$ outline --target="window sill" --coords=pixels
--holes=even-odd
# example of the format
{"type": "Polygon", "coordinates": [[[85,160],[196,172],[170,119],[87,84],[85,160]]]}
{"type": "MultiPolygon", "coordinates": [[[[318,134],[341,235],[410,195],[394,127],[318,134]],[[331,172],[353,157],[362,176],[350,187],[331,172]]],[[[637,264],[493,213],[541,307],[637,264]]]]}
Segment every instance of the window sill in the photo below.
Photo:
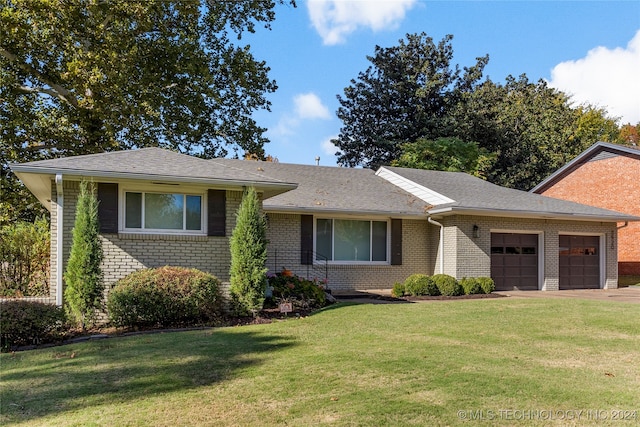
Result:
{"type": "MultiPolygon", "coordinates": [[[[352,266],[390,266],[391,264],[385,261],[374,261],[370,262],[364,261],[327,261],[326,264],[332,266],[343,266],[347,267],[352,266]]],[[[324,266],[326,262],[320,261],[314,261],[314,265],[324,266]]]]}
{"type": "Polygon", "coordinates": [[[118,232],[118,238],[122,240],[147,240],[180,241],[208,241],[208,235],[194,234],[171,234],[149,233],[140,233],[122,232],[118,232]]]}

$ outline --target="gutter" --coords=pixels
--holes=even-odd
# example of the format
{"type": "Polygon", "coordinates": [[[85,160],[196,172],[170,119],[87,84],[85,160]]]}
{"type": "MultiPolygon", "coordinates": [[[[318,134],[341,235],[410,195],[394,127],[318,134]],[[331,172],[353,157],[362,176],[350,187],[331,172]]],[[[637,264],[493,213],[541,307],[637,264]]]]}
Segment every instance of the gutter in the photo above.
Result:
{"type": "Polygon", "coordinates": [[[63,247],[64,225],[64,205],[63,182],[63,178],[62,174],[56,174],[55,179],[57,200],[56,201],[56,305],[60,307],[63,305],[63,285],[64,251],[63,247]]]}
{"type": "Polygon", "coordinates": [[[336,215],[352,217],[374,216],[382,218],[390,218],[388,217],[407,219],[424,219],[424,213],[414,213],[391,211],[359,210],[349,210],[329,208],[325,208],[302,206],[286,206],[270,205],[265,202],[263,209],[265,212],[272,213],[278,213],[289,214],[294,213],[324,215],[336,215]]]}
{"type": "Polygon", "coordinates": [[[547,212],[533,211],[524,211],[501,209],[490,209],[459,207],[447,207],[432,209],[428,211],[429,214],[442,216],[459,214],[468,215],[474,215],[496,217],[527,218],[549,220],[560,220],[620,222],[636,221],[640,221],[640,217],[634,217],[629,215],[617,216],[608,216],[572,213],[547,212]]]}
{"type": "Polygon", "coordinates": [[[439,252],[440,254],[440,267],[439,265],[440,274],[444,274],[444,226],[440,223],[434,220],[433,220],[431,216],[427,217],[428,222],[435,225],[440,227],[439,252]]]}
{"type": "MultiPolygon", "coordinates": [[[[119,172],[88,170],[64,170],[65,176],[92,177],[110,179],[159,181],[170,183],[178,183],[216,185],[228,187],[233,185],[240,186],[252,186],[261,188],[292,189],[297,188],[298,184],[279,181],[242,180],[225,179],[221,178],[195,177],[169,175],[127,172],[119,172]]],[[[17,164],[9,166],[14,173],[48,175],[54,174],[57,176],[63,172],[61,168],[55,169],[43,168],[17,164]]]]}

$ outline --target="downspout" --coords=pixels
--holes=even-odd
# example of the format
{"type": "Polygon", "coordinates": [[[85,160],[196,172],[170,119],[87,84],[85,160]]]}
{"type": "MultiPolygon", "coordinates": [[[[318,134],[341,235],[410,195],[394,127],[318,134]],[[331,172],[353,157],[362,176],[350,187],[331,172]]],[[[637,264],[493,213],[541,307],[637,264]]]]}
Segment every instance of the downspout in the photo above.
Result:
{"type": "Polygon", "coordinates": [[[626,221],[625,220],[624,225],[620,226],[617,227],[618,231],[619,230],[628,226],[629,222],[630,221],[626,221]]]}
{"type": "Polygon", "coordinates": [[[57,174],[55,178],[56,190],[57,195],[56,208],[56,306],[63,306],[63,270],[64,264],[63,260],[64,254],[63,246],[64,224],[64,205],[63,182],[62,174],[57,174]]]}
{"type": "Polygon", "coordinates": [[[440,223],[434,220],[429,216],[428,219],[427,217],[429,223],[433,224],[440,227],[439,250],[440,255],[440,259],[439,274],[443,274],[444,272],[444,226],[440,223]]]}

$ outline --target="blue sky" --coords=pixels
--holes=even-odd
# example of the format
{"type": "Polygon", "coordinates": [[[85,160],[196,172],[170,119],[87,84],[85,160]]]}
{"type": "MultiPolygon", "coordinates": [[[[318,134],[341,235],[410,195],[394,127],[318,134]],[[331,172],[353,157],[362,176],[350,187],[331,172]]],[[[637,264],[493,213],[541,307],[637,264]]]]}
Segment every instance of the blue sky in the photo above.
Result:
{"type": "Polygon", "coordinates": [[[503,82],[508,75],[518,76],[525,72],[531,81],[545,79],[552,86],[571,94],[576,103],[587,102],[607,109],[612,117],[620,117],[620,123],[640,122],[640,1],[534,1],[485,1],[347,0],[298,0],[298,7],[278,6],[271,31],[260,29],[242,40],[250,44],[256,57],[266,61],[271,70],[270,77],[277,80],[278,90],[269,96],[272,106],[271,112],[257,112],[255,117],[259,124],[268,129],[266,152],[287,163],[312,164],[318,155],[322,165],[336,165],[335,149],[328,141],[339,133],[341,123],[335,114],[339,106],[336,95],[342,95],[348,83],[369,66],[366,55],[373,55],[375,46],[392,47],[408,33],[425,32],[437,42],[447,34],[453,34],[454,62],[462,67],[474,64],[476,57],[489,54],[490,60],[484,75],[495,82],[503,82]]]}

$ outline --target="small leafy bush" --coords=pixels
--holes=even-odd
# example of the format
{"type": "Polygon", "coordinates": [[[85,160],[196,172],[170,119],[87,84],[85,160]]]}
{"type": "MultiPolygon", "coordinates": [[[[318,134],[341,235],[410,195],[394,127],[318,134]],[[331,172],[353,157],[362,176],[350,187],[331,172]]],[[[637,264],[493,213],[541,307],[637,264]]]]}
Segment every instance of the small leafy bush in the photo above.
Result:
{"type": "Polygon", "coordinates": [[[0,227],[0,296],[7,297],[40,296],[49,296],[49,275],[50,241],[49,222],[45,219],[38,219],[34,223],[18,222],[0,227]]]}
{"type": "Polygon", "coordinates": [[[476,278],[466,278],[466,277],[458,281],[464,290],[464,294],[469,295],[476,294],[480,294],[484,293],[480,284],[476,278]]]}
{"type": "Polygon", "coordinates": [[[495,289],[495,283],[492,278],[488,277],[478,277],[476,279],[482,289],[483,293],[488,294],[492,293],[495,289]]]}
{"type": "Polygon", "coordinates": [[[405,289],[405,295],[418,296],[435,296],[440,295],[440,292],[435,284],[430,277],[424,274],[413,274],[406,279],[404,283],[405,289]]]}
{"type": "Polygon", "coordinates": [[[215,323],[222,316],[222,301],[219,288],[221,283],[215,276],[195,269],[168,266],[163,268],[139,270],[118,281],[109,293],[107,307],[110,318],[114,325],[127,327],[184,326],[215,323]]]}
{"type": "Polygon", "coordinates": [[[268,284],[272,289],[272,296],[267,304],[275,305],[285,301],[292,302],[295,308],[309,309],[310,308],[320,308],[326,305],[326,297],[323,283],[316,280],[309,280],[294,274],[289,270],[284,269],[279,273],[267,275],[268,284]]]}
{"type": "Polygon", "coordinates": [[[393,286],[391,293],[392,296],[398,298],[403,297],[405,294],[405,285],[404,283],[396,282],[393,286]]]}
{"type": "Polygon", "coordinates": [[[0,345],[4,351],[14,346],[38,344],[56,341],[61,338],[67,328],[65,312],[63,308],[48,304],[35,302],[21,301],[0,302],[0,345]]]}
{"type": "Polygon", "coordinates": [[[457,296],[462,295],[464,291],[461,286],[454,277],[444,274],[437,274],[431,277],[431,278],[437,287],[441,295],[446,296],[457,296]]]}

